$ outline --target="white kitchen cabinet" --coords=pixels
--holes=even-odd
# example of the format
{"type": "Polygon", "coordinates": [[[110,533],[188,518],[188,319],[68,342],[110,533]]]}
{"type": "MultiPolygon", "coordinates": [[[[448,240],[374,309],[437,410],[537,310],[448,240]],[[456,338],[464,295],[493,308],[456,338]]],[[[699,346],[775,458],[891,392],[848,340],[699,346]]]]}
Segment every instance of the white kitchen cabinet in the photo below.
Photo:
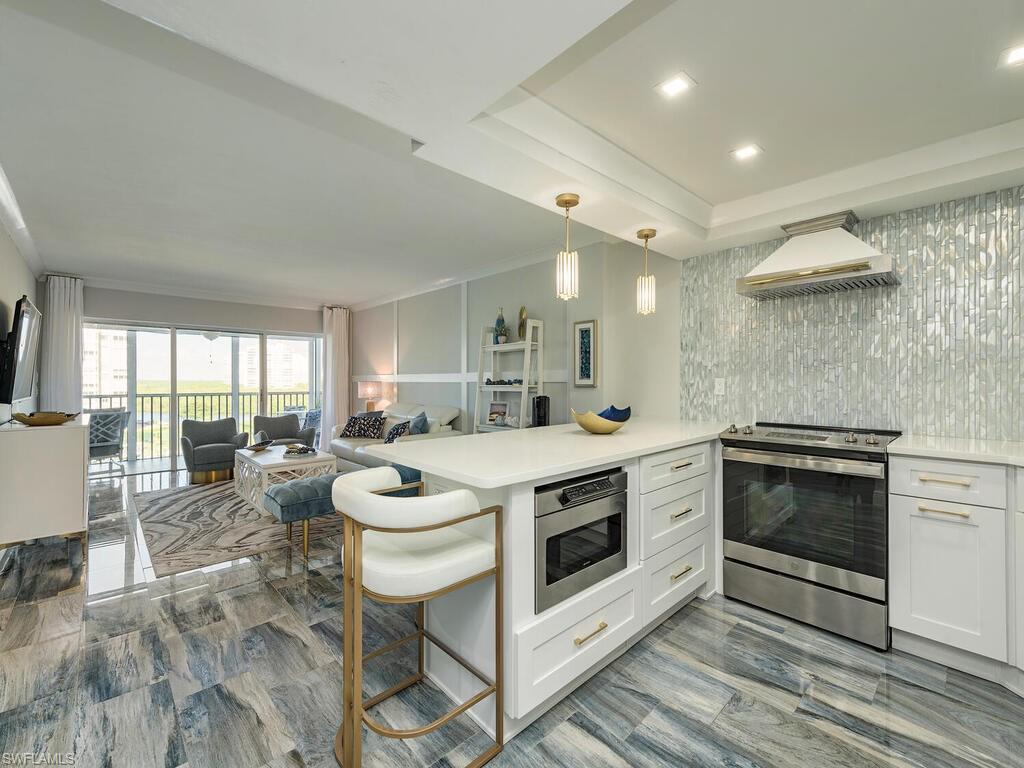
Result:
{"type": "Polygon", "coordinates": [[[638,633],[642,627],[642,573],[640,568],[634,567],[607,579],[578,596],[545,612],[542,617],[514,631],[514,694],[510,714],[520,718],[591,668],[604,657],[638,633]]]}
{"type": "Polygon", "coordinates": [[[894,495],[890,497],[889,557],[890,623],[893,628],[997,660],[1006,661],[1008,657],[1007,626],[1006,510],[925,498],[894,495]]]}
{"type": "Polygon", "coordinates": [[[695,478],[661,488],[657,490],[640,496],[640,557],[645,560],[677,544],[686,538],[708,527],[713,511],[711,505],[713,497],[710,474],[706,473],[695,478]]]}
{"type": "Polygon", "coordinates": [[[663,614],[677,605],[707,580],[708,552],[707,534],[706,529],[688,538],[644,561],[644,625],[648,626],[663,614]]]}
{"type": "Polygon", "coordinates": [[[640,458],[640,492],[645,494],[708,472],[711,464],[711,449],[709,443],[703,443],[657,453],[640,458]]]}
{"type": "Polygon", "coordinates": [[[1007,474],[1005,466],[970,462],[961,462],[905,456],[890,457],[890,492],[895,494],[1006,509],[1007,505],[1007,474]]]}
{"type": "MultiPolygon", "coordinates": [[[[1021,511],[1016,514],[1016,545],[1015,549],[1016,563],[1016,588],[1014,605],[1016,618],[1016,666],[1024,671],[1024,504],[1021,505],[1021,511]]],[[[1018,483],[1024,482],[1024,477],[1020,477],[1018,483]]]]}

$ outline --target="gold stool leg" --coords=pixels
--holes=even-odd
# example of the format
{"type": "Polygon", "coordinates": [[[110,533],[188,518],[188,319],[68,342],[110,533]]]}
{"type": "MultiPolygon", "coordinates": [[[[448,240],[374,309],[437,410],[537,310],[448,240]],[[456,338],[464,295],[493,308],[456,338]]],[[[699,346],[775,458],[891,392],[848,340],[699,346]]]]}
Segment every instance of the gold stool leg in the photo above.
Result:
{"type": "Polygon", "coordinates": [[[347,749],[345,768],[360,768],[362,755],[362,728],[363,710],[362,677],[363,650],[362,639],[362,564],[361,559],[362,527],[353,523],[353,558],[352,571],[353,575],[351,621],[353,670],[351,686],[352,694],[352,706],[350,715],[352,720],[351,735],[351,753],[347,749]]]}
{"type": "Polygon", "coordinates": [[[353,716],[352,709],[354,697],[352,681],[354,666],[352,631],[354,621],[352,609],[354,604],[353,593],[353,566],[354,556],[352,538],[353,522],[345,516],[343,523],[342,555],[343,559],[343,719],[338,729],[335,740],[335,757],[339,765],[348,768],[352,765],[351,755],[354,738],[352,734],[353,716]]]}
{"type": "Polygon", "coordinates": [[[287,538],[290,542],[292,539],[292,535],[293,529],[292,522],[288,522],[286,525],[286,532],[287,538]]]}
{"type": "Polygon", "coordinates": [[[308,559],[309,545],[309,518],[303,520],[302,524],[303,544],[303,556],[308,559]]]}

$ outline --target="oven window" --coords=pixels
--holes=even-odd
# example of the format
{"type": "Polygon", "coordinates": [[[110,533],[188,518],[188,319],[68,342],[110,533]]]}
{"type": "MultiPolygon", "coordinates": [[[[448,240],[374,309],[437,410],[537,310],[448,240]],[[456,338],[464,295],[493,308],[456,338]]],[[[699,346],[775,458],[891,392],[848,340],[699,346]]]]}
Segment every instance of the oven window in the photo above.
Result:
{"type": "Polygon", "coordinates": [[[616,514],[547,538],[545,559],[546,571],[546,584],[551,585],[600,561],[615,555],[621,551],[622,543],[621,514],[616,514]]]}
{"type": "Polygon", "coordinates": [[[886,578],[887,507],[884,480],[809,470],[725,460],[723,464],[724,476],[723,521],[725,539],[874,577],[886,578]]]}

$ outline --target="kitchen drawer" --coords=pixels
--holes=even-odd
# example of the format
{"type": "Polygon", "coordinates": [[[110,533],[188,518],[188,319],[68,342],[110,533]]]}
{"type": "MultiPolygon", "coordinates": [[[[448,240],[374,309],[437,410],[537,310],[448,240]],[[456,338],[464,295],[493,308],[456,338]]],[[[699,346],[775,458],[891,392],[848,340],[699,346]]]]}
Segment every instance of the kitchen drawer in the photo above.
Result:
{"type": "Polygon", "coordinates": [[[641,559],[647,559],[678,543],[687,537],[708,527],[713,497],[709,473],[694,478],[670,485],[640,496],[640,535],[641,559]]]}
{"type": "Polygon", "coordinates": [[[644,625],[647,626],[664,613],[669,610],[707,581],[708,534],[706,530],[687,538],[643,563],[644,577],[644,625]]]}
{"type": "Polygon", "coordinates": [[[892,456],[889,461],[890,480],[889,485],[890,492],[901,495],[970,504],[1005,509],[1007,505],[1006,491],[1007,485],[1006,467],[999,465],[968,463],[900,456],[892,456]]]}
{"type": "Polygon", "coordinates": [[[641,457],[639,464],[640,468],[640,493],[646,493],[709,472],[711,457],[710,444],[703,443],[641,457]]]}
{"type": "Polygon", "coordinates": [[[890,496],[889,521],[889,593],[890,625],[894,628],[1000,661],[1007,661],[1007,624],[1006,511],[998,509],[919,498],[890,496]]]}
{"type": "Polygon", "coordinates": [[[642,573],[640,567],[635,566],[608,579],[575,599],[550,610],[542,617],[514,632],[515,686],[512,717],[521,717],[572,682],[640,631],[642,627],[642,573]]]}

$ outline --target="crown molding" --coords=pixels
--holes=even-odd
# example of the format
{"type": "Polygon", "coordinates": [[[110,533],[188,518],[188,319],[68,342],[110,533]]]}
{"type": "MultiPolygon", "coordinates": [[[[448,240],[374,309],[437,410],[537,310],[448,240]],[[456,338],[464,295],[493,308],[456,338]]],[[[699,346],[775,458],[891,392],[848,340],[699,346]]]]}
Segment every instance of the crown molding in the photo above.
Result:
{"type": "Polygon", "coordinates": [[[225,292],[201,290],[141,282],[116,280],[87,276],[83,278],[86,287],[142,293],[209,301],[270,306],[277,308],[304,310],[319,310],[326,304],[323,302],[305,302],[293,299],[284,299],[262,294],[229,293],[225,292]]]}

